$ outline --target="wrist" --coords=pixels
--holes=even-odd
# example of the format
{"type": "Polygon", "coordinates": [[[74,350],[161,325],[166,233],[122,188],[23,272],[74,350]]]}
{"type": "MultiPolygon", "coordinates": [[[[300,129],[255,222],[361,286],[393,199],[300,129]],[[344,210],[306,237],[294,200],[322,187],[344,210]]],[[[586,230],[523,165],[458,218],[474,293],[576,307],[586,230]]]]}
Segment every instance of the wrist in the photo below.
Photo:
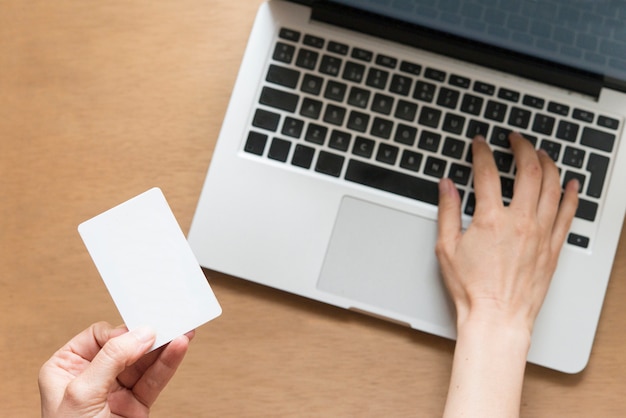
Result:
{"type": "Polygon", "coordinates": [[[527,321],[521,318],[507,316],[498,310],[482,309],[475,309],[465,315],[460,315],[457,320],[457,340],[461,339],[477,346],[485,354],[490,352],[495,355],[525,364],[527,355],[530,348],[532,330],[527,321]]]}

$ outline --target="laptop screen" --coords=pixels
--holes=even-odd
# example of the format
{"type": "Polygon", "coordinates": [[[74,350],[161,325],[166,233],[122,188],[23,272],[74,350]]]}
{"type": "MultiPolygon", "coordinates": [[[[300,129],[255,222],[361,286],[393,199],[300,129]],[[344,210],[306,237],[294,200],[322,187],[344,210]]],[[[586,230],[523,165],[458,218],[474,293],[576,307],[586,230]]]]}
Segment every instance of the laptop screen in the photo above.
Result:
{"type": "Polygon", "coordinates": [[[575,68],[611,79],[626,81],[626,0],[334,0],[338,3],[476,41],[575,68]]]}

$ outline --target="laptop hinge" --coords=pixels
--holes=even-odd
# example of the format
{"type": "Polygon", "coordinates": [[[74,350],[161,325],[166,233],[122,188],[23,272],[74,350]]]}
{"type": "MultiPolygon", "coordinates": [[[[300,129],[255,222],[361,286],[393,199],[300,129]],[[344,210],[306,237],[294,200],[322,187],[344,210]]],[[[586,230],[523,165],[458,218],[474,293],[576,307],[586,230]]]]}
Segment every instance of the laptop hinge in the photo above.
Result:
{"type": "Polygon", "coordinates": [[[437,31],[424,27],[385,17],[328,1],[317,1],[312,6],[312,19],[401,43],[476,64],[580,93],[589,96],[597,100],[603,85],[603,76],[518,53],[437,31]]]}

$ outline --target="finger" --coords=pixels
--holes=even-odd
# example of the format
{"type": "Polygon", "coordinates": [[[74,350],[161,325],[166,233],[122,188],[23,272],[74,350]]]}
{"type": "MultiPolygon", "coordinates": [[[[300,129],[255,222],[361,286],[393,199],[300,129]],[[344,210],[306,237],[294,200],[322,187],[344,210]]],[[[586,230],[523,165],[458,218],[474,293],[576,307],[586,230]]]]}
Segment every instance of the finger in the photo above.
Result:
{"type": "Polygon", "coordinates": [[[438,243],[445,244],[455,241],[461,232],[461,219],[460,196],[452,180],[444,178],[439,183],[438,223],[438,243]]]}
{"type": "Polygon", "coordinates": [[[87,392],[86,396],[102,396],[106,397],[110,389],[115,382],[117,377],[124,369],[138,360],[152,345],[155,339],[155,333],[151,329],[145,328],[138,328],[138,329],[125,333],[114,338],[109,339],[95,356],[90,364],[81,375],[71,382],[72,388],[67,387],[76,393],[82,393],[87,392]]]}
{"type": "Polygon", "coordinates": [[[108,340],[114,336],[119,332],[108,323],[106,322],[99,322],[93,324],[70,340],[62,350],[66,349],[88,361],[91,361],[97,354],[108,340]]]}
{"type": "Polygon", "coordinates": [[[560,175],[558,170],[551,157],[545,151],[541,150],[537,153],[541,164],[543,177],[537,210],[538,223],[548,230],[552,229],[556,216],[561,198],[561,192],[560,175]]]}
{"type": "Polygon", "coordinates": [[[140,378],[132,389],[133,393],[140,402],[149,407],[155,402],[159,394],[165,387],[175,373],[178,367],[181,363],[188,349],[190,340],[185,334],[175,339],[168,344],[153,363],[140,378]]]}
{"type": "Polygon", "coordinates": [[[501,185],[496,165],[491,151],[483,136],[476,136],[472,144],[473,159],[474,181],[474,186],[476,198],[476,211],[486,207],[502,207],[502,202],[501,185]]]}
{"type": "Polygon", "coordinates": [[[560,249],[564,242],[576,212],[578,205],[578,191],[580,186],[578,180],[574,179],[566,184],[564,196],[561,202],[553,228],[552,239],[552,249],[560,249]]]}
{"type": "MultiPolygon", "coordinates": [[[[150,352],[142,357],[130,367],[126,368],[123,372],[118,375],[117,379],[121,386],[128,388],[134,387],[137,382],[152,365],[157,359],[166,346],[162,346],[157,349],[150,352]]],[[[195,330],[192,330],[184,334],[190,342],[195,337],[195,330]]]]}
{"type": "Polygon", "coordinates": [[[541,189],[542,174],[542,167],[537,152],[531,143],[516,132],[512,132],[509,136],[509,140],[513,151],[517,172],[515,180],[513,198],[510,206],[514,208],[518,207],[535,212],[537,209],[537,205],[541,189]]]}

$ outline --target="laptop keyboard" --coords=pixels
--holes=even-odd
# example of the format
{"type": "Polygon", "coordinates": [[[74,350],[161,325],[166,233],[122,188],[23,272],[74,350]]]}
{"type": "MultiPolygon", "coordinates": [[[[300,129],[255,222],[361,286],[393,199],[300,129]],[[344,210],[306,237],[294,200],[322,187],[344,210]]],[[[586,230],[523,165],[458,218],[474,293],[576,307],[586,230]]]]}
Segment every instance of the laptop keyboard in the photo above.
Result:
{"type": "MultiPolygon", "coordinates": [[[[485,136],[492,148],[501,179],[501,189],[505,205],[512,199],[515,172],[514,163],[507,137],[511,130],[519,131],[538,148],[546,150],[559,166],[563,186],[573,177],[581,181],[580,200],[576,217],[591,222],[597,219],[604,187],[621,122],[617,118],[495,85],[486,80],[473,79],[438,68],[290,29],[282,27],[268,64],[265,80],[244,146],[244,151],[257,156],[431,204],[438,205],[438,180],[446,175],[455,182],[461,195],[464,214],[471,216],[474,212],[475,198],[472,186],[471,139],[478,134],[485,136]]],[[[582,247],[589,247],[590,237],[572,232],[567,242],[582,247]]]]}

